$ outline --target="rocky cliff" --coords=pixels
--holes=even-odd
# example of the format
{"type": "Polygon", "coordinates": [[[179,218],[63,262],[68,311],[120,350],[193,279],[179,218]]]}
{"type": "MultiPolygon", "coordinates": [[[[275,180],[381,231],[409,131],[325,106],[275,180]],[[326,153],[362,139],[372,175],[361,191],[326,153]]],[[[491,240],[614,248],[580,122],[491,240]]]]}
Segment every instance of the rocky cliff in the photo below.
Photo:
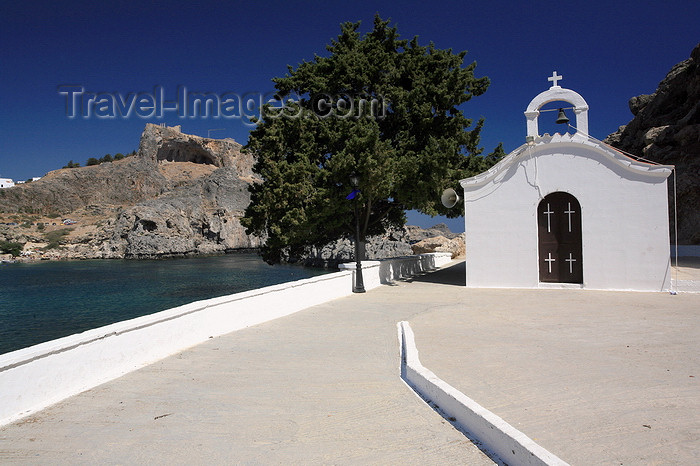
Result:
{"type": "Polygon", "coordinates": [[[254,159],[241,153],[242,146],[232,139],[212,139],[181,133],[180,126],[170,127],[158,126],[151,124],[147,124],[140,141],[139,148],[139,155],[151,162],[188,162],[199,164],[211,165],[218,168],[224,167],[229,168],[235,168],[239,176],[251,178],[254,159]]]}
{"type": "MultiPolygon", "coordinates": [[[[691,53],[690,58],[674,66],[658,86],[653,94],[636,96],[630,99],[629,106],[634,117],[631,122],[609,136],[604,142],[630,153],[658,163],[676,165],[678,220],[678,244],[700,244],[700,43],[691,53]]],[[[673,223],[673,178],[669,179],[671,221],[673,223]]],[[[673,225],[670,239],[673,241],[673,225]]]]}
{"type": "Polygon", "coordinates": [[[235,249],[259,247],[260,239],[246,234],[239,220],[250,200],[248,186],[255,181],[252,156],[241,152],[241,145],[232,140],[217,140],[181,133],[178,127],[170,128],[147,124],[141,137],[138,154],[123,160],[87,167],[56,170],[35,182],[0,191],[0,211],[5,223],[17,223],[0,227],[0,240],[23,243],[26,249],[42,249],[41,255],[73,258],[140,258],[217,253],[235,249]],[[66,217],[77,222],[68,227],[55,220],[66,217]],[[54,237],[60,238],[59,247],[47,248],[54,237]]]}
{"type": "MultiPolygon", "coordinates": [[[[451,252],[455,258],[464,256],[465,250],[464,235],[460,233],[452,233],[445,223],[441,223],[426,229],[417,226],[407,225],[403,229],[391,231],[383,235],[369,237],[365,247],[365,259],[373,260],[432,252],[451,252]]],[[[354,259],[354,243],[349,239],[341,239],[319,248],[313,248],[299,261],[306,265],[335,268],[339,263],[347,262],[354,259]]]]}
{"type": "Polygon", "coordinates": [[[259,238],[247,235],[239,220],[249,202],[248,182],[243,180],[234,167],[223,167],[189,185],[168,192],[156,198],[143,202],[119,212],[115,220],[109,220],[104,229],[112,234],[103,244],[100,252],[103,257],[121,257],[132,258],[219,253],[237,249],[259,247],[259,238]]]}
{"type": "Polygon", "coordinates": [[[91,205],[133,205],[143,200],[159,196],[169,188],[169,182],[153,163],[138,154],[119,161],[78,168],[57,170],[50,172],[40,180],[16,186],[12,188],[0,190],[0,214],[22,213],[37,215],[55,215],[64,216],[91,205]]]}
{"type": "Polygon", "coordinates": [[[418,254],[434,252],[447,252],[451,253],[453,259],[457,258],[464,257],[466,253],[464,237],[460,235],[450,239],[450,238],[441,235],[434,237],[426,238],[412,245],[411,247],[414,254],[418,254]]]}

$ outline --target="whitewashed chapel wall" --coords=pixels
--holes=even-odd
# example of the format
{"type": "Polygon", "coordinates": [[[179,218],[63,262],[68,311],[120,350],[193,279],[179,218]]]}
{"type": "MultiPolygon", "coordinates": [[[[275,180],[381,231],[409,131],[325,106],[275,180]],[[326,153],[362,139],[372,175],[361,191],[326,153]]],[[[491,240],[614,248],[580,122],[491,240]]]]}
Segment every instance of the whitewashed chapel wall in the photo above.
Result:
{"type": "Polygon", "coordinates": [[[532,288],[552,286],[539,282],[537,214],[538,203],[548,194],[558,191],[569,192],[581,203],[583,255],[583,288],[657,291],[669,289],[670,273],[667,192],[668,167],[645,166],[594,143],[583,143],[580,137],[556,135],[537,139],[533,146],[522,146],[485,174],[461,181],[464,189],[467,262],[467,287],[517,287],[532,288]]]}

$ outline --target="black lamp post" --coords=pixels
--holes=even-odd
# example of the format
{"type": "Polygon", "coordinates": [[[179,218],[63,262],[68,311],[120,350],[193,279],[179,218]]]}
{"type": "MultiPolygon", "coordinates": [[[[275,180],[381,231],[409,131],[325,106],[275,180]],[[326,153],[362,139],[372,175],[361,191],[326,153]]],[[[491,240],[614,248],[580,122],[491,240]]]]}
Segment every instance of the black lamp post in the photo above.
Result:
{"type": "Polygon", "coordinates": [[[354,173],[350,177],[350,181],[353,188],[356,193],[353,199],[354,205],[355,227],[355,246],[356,272],[355,283],[353,289],[353,293],[364,293],[365,291],[362,273],[361,262],[360,227],[360,220],[357,202],[357,193],[359,185],[359,176],[354,173]]]}

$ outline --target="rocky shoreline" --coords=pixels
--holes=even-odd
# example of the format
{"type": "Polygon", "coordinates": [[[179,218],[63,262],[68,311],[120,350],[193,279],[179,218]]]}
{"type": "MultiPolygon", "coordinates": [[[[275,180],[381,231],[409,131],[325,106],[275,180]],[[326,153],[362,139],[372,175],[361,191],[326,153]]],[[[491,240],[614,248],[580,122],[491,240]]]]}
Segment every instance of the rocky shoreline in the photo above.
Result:
{"type": "MultiPolygon", "coordinates": [[[[258,247],[238,247],[210,253],[194,252],[175,253],[171,251],[160,254],[146,254],[125,256],[117,255],[104,255],[99,248],[95,250],[90,244],[89,235],[85,237],[77,236],[75,242],[64,240],[50,249],[45,237],[38,235],[36,231],[9,231],[6,225],[0,225],[0,238],[10,239],[20,246],[22,251],[17,257],[10,254],[0,254],[0,263],[29,263],[43,261],[113,259],[163,259],[179,257],[193,257],[212,256],[243,252],[258,252],[258,247]]],[[[394,231],[386,235],[369,238],[365,250],[367,260],[374,260],[432,252],[450,252],[454,258],[464,257],[464,234],[452,233],[445,224],[439,224],[427,229],[414,226],[407,226],[401,231],[394,231]]],[[[312,248],[303,257],[291,258],[288,262],[311,267],[336,268],[338,264],[354,260],[354,245],[351,239],[340,239],[321,248],[312,248]]]]}

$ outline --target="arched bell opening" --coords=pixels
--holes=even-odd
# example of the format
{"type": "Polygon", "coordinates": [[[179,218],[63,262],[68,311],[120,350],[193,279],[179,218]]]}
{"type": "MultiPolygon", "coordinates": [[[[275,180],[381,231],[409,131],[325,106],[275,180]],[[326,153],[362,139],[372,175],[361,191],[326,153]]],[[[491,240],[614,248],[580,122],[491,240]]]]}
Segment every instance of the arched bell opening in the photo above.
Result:
{"type": "Polygon", "coordinates": [[[538,118],[538,128],[540,135],[548,134],[553,135],[557,133],[563,134],[568,133],[573,134],[577,132],[574,109],[571,103],[564,101],[552,101],[542,106],[539,110],[540,114],[538,118]]]}

